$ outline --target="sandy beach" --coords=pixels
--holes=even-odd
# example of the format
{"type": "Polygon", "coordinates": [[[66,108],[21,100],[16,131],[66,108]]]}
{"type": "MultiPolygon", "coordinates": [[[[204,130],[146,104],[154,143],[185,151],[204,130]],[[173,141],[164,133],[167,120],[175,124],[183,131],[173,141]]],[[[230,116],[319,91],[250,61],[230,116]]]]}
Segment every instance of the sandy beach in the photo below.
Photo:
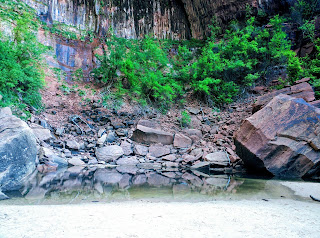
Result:
{"type": "Polygon", "coordinates": [[[185,202],[173,203],[157,202],[135,201],[118,202],[102,204],[54,205],[27,206],[6,205],[0,206],[0,238],[31,238],[93,237],[97,238],[112,237],[146,237],[170,237],[174,238],[181,237],[252,237],[256,238],[261,237],[299,237],[318,238],[320,233],[320,204],[312,201],[297,201],[289,199],[273,199],[268,201],[258,200],[250,201],[246,200],[238,201],[222,201],[193,203],[185,202]]]}

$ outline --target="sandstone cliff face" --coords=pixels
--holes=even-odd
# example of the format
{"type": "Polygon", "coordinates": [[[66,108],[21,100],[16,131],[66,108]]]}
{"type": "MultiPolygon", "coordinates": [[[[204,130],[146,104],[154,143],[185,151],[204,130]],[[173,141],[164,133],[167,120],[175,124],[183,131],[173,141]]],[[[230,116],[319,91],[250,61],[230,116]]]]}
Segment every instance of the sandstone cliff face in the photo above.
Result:
{"type": "Polygon", "coordinates": [[[202,39],[209,35],[210,31],[208,26],[211,22],[212,17],[216,16],[219,21],[226,25],[233,19],[240,18],[245,15],[245,11],[246,5],[272,10],[278,8],[289,0],[278,1],[270,0],[169,0],[66,0],[22,0],[30,6],[37,10],[38,14],[45,20],[52,22],[59,22],[74,26],[80,29],[93,31],[104,36],[110,27],[114,30],[115,34],[120,37],[131,38],[138,38],[150,33],[155,35],[156,38],[179,39],[187,39],[192,38],[202,39]]]}

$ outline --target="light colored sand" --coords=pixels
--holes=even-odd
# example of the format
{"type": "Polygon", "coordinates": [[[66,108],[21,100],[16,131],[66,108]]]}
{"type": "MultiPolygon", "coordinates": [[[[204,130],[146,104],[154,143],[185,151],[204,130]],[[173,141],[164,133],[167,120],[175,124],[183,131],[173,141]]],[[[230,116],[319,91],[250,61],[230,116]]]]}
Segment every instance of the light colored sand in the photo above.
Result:
{"type": "MultiPolygon", "coordinates": [[[[290,182],[286,181],[284,182],[279,182],[284,186],[289,187],[290,189],[294,191],[295,195],[301,196],[310,198],[308,197],[311,195],[315,197],[320,198],[320,183],[316,183],[298,182],[290,182]]],[[[320,233],[319,236],[320,238],[320,233]]]]}
{"type": "Polygon", "coordinates": [[[88,237],[92,238],[119,237],[144,237],[148,238],[167,237],[177,238],[220,237],[252,237],[256,238],[263,237],[288,237],[292,238],[297,237],[319,238],[320,232],[320,204],[315,202],[305,202],[283,199],[284,200],[254,201],[224,201],[193,203],[181,202],[177,203],[125,202],[102,204],[56,205],[30,206],[16,206],[6,205],[0,206],[0,238],[18,238],[22,237],[29,238],[57,238],[88,237]]]}

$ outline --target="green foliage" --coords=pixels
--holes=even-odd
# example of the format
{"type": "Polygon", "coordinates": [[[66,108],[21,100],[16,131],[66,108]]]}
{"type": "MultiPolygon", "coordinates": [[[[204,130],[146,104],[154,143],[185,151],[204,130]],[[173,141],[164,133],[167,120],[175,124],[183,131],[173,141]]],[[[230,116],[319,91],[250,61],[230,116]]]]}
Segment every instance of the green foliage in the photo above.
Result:
{"type": "Polygon", "coordinates": [[[162,47],[159,41],[147,36],[142,40],[129,40],[113,37],[105,40],[109,50],[100,58],[101,66],[93,71],[95,78],[106,84],[110,84],[116,86],[117,89],[123,93],[129,93],[132,98],[145,100],[150,103],[154,103],[163,109],[167,109],[172,102],[181,94],[182,88],[179,82],[175,81],[172,76],[172,67],[166,52],[162,47]]]}
{"type": "MultiPolygon", "coordinates": [[[[240,89],[248,87],[253,85],[274,66],[279,65],[290,65],[289,69],[289,75],[291,82],[296,78],[296,74],[301,68],[299,60],[295,57],[295,53],[290,50],[291,45],[287,38],[287,34],[282,30],[283,19],[276,15],[269,23],[272,27],[271,29],[263,28],[256,25],[254,17],[250,17],[246,22],[244,27],[235,22],[231,23],[231,28],[225,32],[223,38],[218,41],[215,38],[218,34],[214,32],[204,48],[200,57],[192,66],[190,71],[193,72],[192,79],[192,85],[196,92],[206,95],[214,104],[218,104],[230,103],[237,95],[240,89]]],[[[220,30],[215,25],[212,30],[220,30]]]]}
{"type": "Polygon", "coordinates": [[[190,125],[191,121],[191,117],[187,111],[185,110],[181,112],[180,123],[181,127],[186,127],[190,125]]]}
{"type": "MultiPolygon", "coordinates": [[[[0,93],[4,99],[0,102],[0,106],[7,106],[12,105],[20,110],[25,111],[28,105],[37,109],[41,108],[41,96],[39,92],[43,85],[43,77],[44,75],[41,69],[41,54],[44,50],[44,47],[38,43],[34,32],[37,28],[37,26],[33,20],[33,15],[27,11],[22,11],[20,8],[21,11],[15,22],[16,27],[13,30],[13,39],[10,39],[0,34],[0,93]]],[[[14,19],[4,17],[1,11],[1,16],[3,20],[11,21],[14,19]]],[[[11,7],[9,3],[6,7],[11,7]]],[[[11,14],[7,13],[6,17],[11,14]]],[[[19,6],[18,4],[13,6],[19,6]]]]}

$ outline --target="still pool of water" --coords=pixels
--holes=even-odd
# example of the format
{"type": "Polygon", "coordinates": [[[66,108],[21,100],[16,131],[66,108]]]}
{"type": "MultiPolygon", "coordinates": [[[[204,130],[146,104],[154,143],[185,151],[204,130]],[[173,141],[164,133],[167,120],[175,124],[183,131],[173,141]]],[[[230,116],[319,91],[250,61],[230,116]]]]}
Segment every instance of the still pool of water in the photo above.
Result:
{"type": "Polygon", "coordinates": [[[320,183],[300,181],[287,181],[271,179],[240,177],[232,174],[216,174],[211,171],[199,171],[177,170],[166,171],[160,170],[146,170],[133,167],[101,168],[92,167],[94,168],[71,167],[66,169],[44,174],[36,172],[30,176],[23,188],[19,191],[7,193],[12,199],[0,201],[0,205],[10,204],[21,205],[42,205],[94,203],[103,203],[127,201],[178,202],[184,201],[191,202],[197,202],[221,200],[238,200],[242,199],[253,200],[261,199],[266,201],[269,199],[281,199],[310,200],[309,195],[320,197],[320,183]],[[312,188],[301,193],[304,188],[308,188],[311,186],[312,188]]]}

